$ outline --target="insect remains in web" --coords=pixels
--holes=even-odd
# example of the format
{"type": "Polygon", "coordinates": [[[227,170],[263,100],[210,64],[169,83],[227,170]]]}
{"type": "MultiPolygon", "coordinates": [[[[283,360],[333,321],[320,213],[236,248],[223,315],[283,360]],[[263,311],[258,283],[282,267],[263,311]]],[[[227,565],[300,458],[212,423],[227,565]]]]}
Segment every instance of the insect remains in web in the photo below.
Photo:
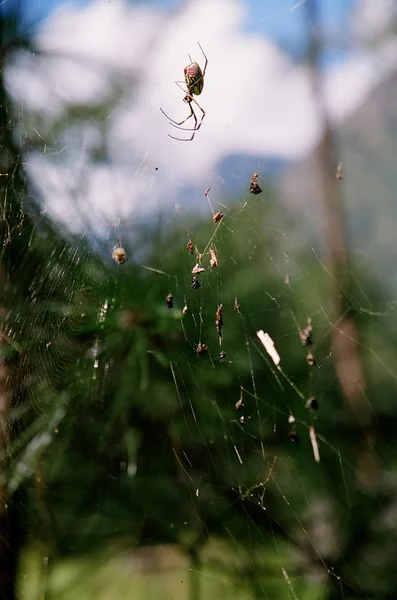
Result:
{"type": "Polygon", "coordinates": [[[260,341],[268,354],[272,359],[275,365],[278,366],[280,363],[280,357],[277,351],[273,340],[268,333],[267,333],[262,330],[257,331],[257,336],[260,341]]]}
{"type": "MultiPolygon", "coordinates": [[[[310,317],[308,317],[306,325],[302,329],[298,331],[300,340],[301,340],[303,346],[312,346],[313,344],[312,336],[313,328],[312,321],[310,317]]],[[[313,352],[309,347],[306,356],[306,361],[309,366],[316,366],[317,362],[313,352]]]]}
{"type": "Polygon", "coordinates": [[[299,329],[299,336],[301,340],[303,346],[308,346],[312,344],[312,337],[311,339],[313,329],[312,322],[311,318],[309,317],[308,316],[307,323],[300,331],[299,329]]]}
{"type": "Polygon", "coordinates": [[[249,192],[255,195],[261,194],[260,193],[264,190],[262,190],[257,182],[257,180],[259,176],[257,173],[254,173],[251,180],[250,185],[249,192]]]}
{"type": "Polygon", "coordinates": [[[244,406],[243,394],[243,390],[241,387],[240,392],[240,397],[236,403],[235,402],[235,407],[236,411],[239,411],[243,409],[245,405],[244,406]]]}
{"type": "Polygon", "coordinates": [[[199,42],[198,45],[204,57],[205,61],[203,70],[198,63],[193,62],[189,54],[190,64],[184,68],[185,85],[187,89],[185,90],[178,81],[175,82],[185,93],[183,101],[189,105],[190,113],[186,118],[179,122],[169,117],[161,107],[160,110],[169,121],[170,125],[183,131],[192,131],[191,137],[185,138],[180,138],[167,134],[173,139],[181,141],[192,141],[196,133],[201,126],[206,113],[194,97],[201,94],[204,86],[204,79],[207,66],[208,60],[199,42]],[[194,128],[181,127],[193,116],[194,124],[194,128]],[[193,103],[199,108],[202,114],[199,122],[193,107],[193,103]]]}
{"type": "Polygon", "coordinates": [[[224,216],[224,214],[220,212],[217,212],[217,213],[213,215],[213,219],[214,223],[218,223],[224,216]]]}
{"type": "Polygon", "coordinates": [[[112,257],[118,264],[124,264],[127,260],[126,252],[125,251],[123,247],[121,247],[120,241],[118,238],[116,246],[113,248],[112,257]]]}
{"type": "Polygon", "coordinates": [[[190,254],[194,255],[194,245],[191,239],[190,241],[190,238],[187,244],[186,248],[190,254]]]}
{"type": "Polygon", "coordinates": [[[205,271],[205,268],[201,266],[197,263],[193,268],[191,272],[193,273],[191,274],[197,275],[205,271]]]}
{"type": "Polygon", "coordinates": [[[193,277],[192,280],[192,286],[191,284],[192,289],[197,290],[201,287],[200,283],[197,277],[193,277]]]}
{"type": "Polygon", "coordinates": [[[311,398],[308,398],[305,404],[305,408],[309,409],[307,410],[317,411],[319,406],[317,399],[313,396],[309,397],[311,398]]]}
{"type": "Polygon", "coordinates": [[[291,413],[288,418],[288,422],[291,427],[288,433],[288,436],[291,442],[295,442],[299,439],[298,436],[296,429],[296,420],[295,418],[291,413]]]}
{"type": "Polygon", "coordinates": [[[309,366],[316,366],[317,364],[316,358],[311,350],[308,350],[306,357],[306,361],[309,366]]]}
{"type": "Polygon", "coordinates": [[[170,292],[165,299],[167,305],[169,309],[173,308],[173,296],[170,292]]]}
{"type": "Polygon", "coordinates": [[[207,353],[208,351],[207,345],[202,343],[199,343],[196,349],[197,356],[198,355],[202,355],[207,353]]]}
{"type": "Polygon", "coordinates": [[[336,179],[338,180],[342,180],[344,179],[343,170],[343,164],[340,160],[337,166],[336,175],[336,179]]]}
{"type": "Polygon", "coordinates": [[[219,267],[219,262],[216,253],[214,249],[211,249],[209,250],[210,254],[210,268],[219,267]]]}
{"type": "Polygon", "coordinates": [[[220,339],[220,344],[222,340],[223,315],[222,313],[223,311],[223,304],[220,304],[217,309],[216,314],[216,321],[215,319],[216,329],[220,339]]]}
{"type": "Polygon", "coordinates": [[[320,456],[318,444],[317,439],[317,435],[314,426],[309,427],[309,436],[312,447],[314,458],[317,463],[320,462],[320,456]]]}

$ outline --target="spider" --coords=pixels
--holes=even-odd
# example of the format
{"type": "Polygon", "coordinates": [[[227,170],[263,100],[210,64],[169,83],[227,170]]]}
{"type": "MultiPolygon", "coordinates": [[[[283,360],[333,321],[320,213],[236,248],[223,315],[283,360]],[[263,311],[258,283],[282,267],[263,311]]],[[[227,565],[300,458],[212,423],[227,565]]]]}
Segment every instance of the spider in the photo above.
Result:
{"type": "Polygon", "coordinates": [[[161,107],[160,110],[169,121],[173,127],[186,131],[192,131],[192,134],[190,138],[180,138],[167,134],[172,138],[181,141],[192,141],[196,133],[200,127],[205,117],[205,111],[194,98],[194,95],[199,96],[203,89],[205,73],[207,68],[208,60],[200,44],[198,44],[205,59],[205,63],[203,71],[197,62],[193,62],[189,54],[190,64],[184,68],[185,83],[187,88],[187,91],[179,84],[183,82],[175,82],[186,94],[182,101],[186,102],[189,105],[190,113],[185,119],[180,122],[171,119],[161,107]],[[181,127],[190,117],[194,117],[194,127],[192,128],[181,127]],[[202,113],[200,122],[198,122],[197,116],[193,109],[192,103],[194,102],[202,113]]]}

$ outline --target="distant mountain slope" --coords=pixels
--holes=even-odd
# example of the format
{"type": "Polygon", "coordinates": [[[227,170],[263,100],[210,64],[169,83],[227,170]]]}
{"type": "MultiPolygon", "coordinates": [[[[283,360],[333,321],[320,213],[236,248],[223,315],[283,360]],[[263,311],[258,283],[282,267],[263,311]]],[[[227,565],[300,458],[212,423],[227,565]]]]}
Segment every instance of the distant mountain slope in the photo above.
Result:
{"type": "MultiPolygon", "coordinates": [[[[396,272],[397,258],[397,104],[394,100],[397,96],[397,75],[394,75],[371,92],[363,104],[335,133],[335,138],[338,149],[338,160],[343,161],[343,169],[344,179],[340,182],[347,223],[349,249],[358,260],[363,262],[384,282],[386,281],[393,291],[397,291],[397,276],[396,272]]],[[[280,180],[280,188],[281,198],[296,215],[298,228],[302,229],[302,243],[323,242],[323,210],[315,151],[308,158],[292,165],[285,170],[280,180]]],[[[333,165],[336,173],[337,164],[333,165]]]]}

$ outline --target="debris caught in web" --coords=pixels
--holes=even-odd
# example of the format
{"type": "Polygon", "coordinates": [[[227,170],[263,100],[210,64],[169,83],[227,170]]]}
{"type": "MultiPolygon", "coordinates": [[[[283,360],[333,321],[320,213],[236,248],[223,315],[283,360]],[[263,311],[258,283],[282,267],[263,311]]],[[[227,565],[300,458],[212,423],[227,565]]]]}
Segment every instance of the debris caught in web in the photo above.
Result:
{"type": "Polygon", "coordinates": [[[312,321],[310,317],[308,317],[307,322],[307,324],[300,330],[299,331],[299,336],[303,345],[306,346],[311,345],[312,343],[311,335],[313,330],[312,321]]]}
{"type": "Polygon", "coordinates": [[[196,349],[197,356],[198,355],[206,354],[208,351],[207,345],[202,343],[199,343],[196,349]]]}
{"type": "Polygon", "coordinates": [[[213,215],[213,219],[214,223],[218,223],[224,216],[224,214],[220,212],[217,212],[217,213],[213,215]]]}
{"type": "Polygon", "coordinates": [[[192,289],[196,290],[200,288],[201,286],[199,280],[198,281],[197,277],[193,277],[192,282],[192,286],[191,284],[192,289]]]}
{"type": "Polygon", "coordinates": [[[288,433],[288,436],[291,442],[296,442],[298,439],[298,435],[296,431],[296,420],[292,413],[290,414],[288,418],[288,422],[291,426],[291,428],[288,433]]]}
{"type": "Polygon", "coordinates": [[[313,451],[314,458],[316,462],[320,462],[320,457],[319,448],[318,446],[316,432],[313,426],[312,425],[309,429],[309,435],[313,451]]]}
{"type": "Polygon", "coordinates": [[[126,253],[124,249],[121,245],[119,240],[117,240],[117,243],[113,250],[112,257],[118,264],[124,264],[127,260],[127,258],[126,253]]]}
{"type": "Polygon", "coordinates": [[[341,162],[340,160],[337,166],[336,175],[336,179],[339,180],[343,180],[344,178],[344,176],[342,172],[343,166],[342,160],[341,162]]]}
{"type": "Polygon", "coordinates": [[[257,180],[259,176],[257,173],[254,173],[251,180],[250,185],[249,192],[256,195],[260,194],[263,190],[260,187],[257,181],[257,180]]]}
{"type": "Polygon", "coordinates": [[[241,308],[237,297],[235,297],[234,307],[234,311],[238,314],[240,314],[240,308],[241,308]]]}
{"type": "Polygon", "coordinates": [[[216,254],[214,250],[212,249],[209,250],[210,254],[210,266],[211,268],[218,267],[219,265],[218,259],[216,254]]]}
{"type": "Polygon", "coordinates": [[[305,408],[309,409],[310,410],[317,411],[319,406],[318,403],[317,399],[313,396],[309,398],[308,399],[305,404],[305,408]]]}
{"type": "Polygon", "coordinates": [[[201,266],[197,263],[192,270],[192,274],[196,275],[201,273],[205,271],[205,268],[201,266]]]}
{"type": "Polygon", "coordinates": [[[215,322],[216,326],[216,329],[220,338],[222,338],[223,317],[222,313],[223,309],[223,304],[220,304],[217,309],[216,314],[216,318],[215,322]]]}
{"type": "Polygon", "coordinates": [[[261,342],[264,347],[266,351],[272,359],[275,365],[278,366],[280,362],[280,357],[274,346],[274,342],[270,336],[262,330],[257,331],[257,336],[261,342]]]}
{"type": "Polygon", "coordinates": [[[173,296],[170,292],[165,299],[167,305],[169,309],[173,308],[173,296]]]}
{"type": "Polygon", "coordinates": [[[241,389],[240,393],[240,397],[238,401],[237,401],[235,405],[235,409],[238,411],[243,409],[245,405],[244,406],[243,394],[243,390],[241,389]]]}
{"type": "Polygon", "coordinates": [[[317,364],[316,358],[315,357],[312,351],[309,350],[306,356],[306,361],[309,366],[316,366],[317,364]]]}
{"type": "Polygon", "coordinates": [[[189,240],[186,247],[189,253],[193,255],[194,253],[194,245],[192,241],[190,240],[189,240]]]}

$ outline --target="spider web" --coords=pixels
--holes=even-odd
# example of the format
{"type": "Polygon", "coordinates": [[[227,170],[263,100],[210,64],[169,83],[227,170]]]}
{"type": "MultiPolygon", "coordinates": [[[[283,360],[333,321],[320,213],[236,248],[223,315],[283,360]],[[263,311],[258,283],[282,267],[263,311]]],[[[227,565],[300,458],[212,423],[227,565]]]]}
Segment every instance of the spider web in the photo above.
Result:
{"type": "MultiPolygon", "coordinates": [[[[330,298],[335,281],[319,232],[321,225],[298,223],[295,207],[282,202],[282,193],[269,183],[268,162],[245,156],[187,179],[175,163],[196,164],[196,146],[180,149],[167,139],[167,122],[150,145],[125,145],[129,132],[112,129],[116,120],[122,123],[134,93],[134,78],[120,73],[111,95],[97,86],[98,101],[67,98],[59,109],[57,95],[52,89],[40,108],[29,95],[13,108],[14,130],[29,192],[20,194],[21,211],[12,218],[6,194],[2,209],[6,235],[0,261],[8,269],[13,257],[7,251],[22,236],[25,257],[18,264],[25,269],[38,246],[46,244],[47,263],[25,291],[21,286],[18,305],[11,307],[3,337],[17,353],[27,338],[38,351],[34,364],[39,374],[30,396],[34,426],[12,443],[11,492],[17,491],[29,475],[37,475],[36,461],[41,457],[53,496],[36,504],[47,530],[62,530],[64,556],[77,549],[70,582],[62,587],[65,565],[61,559],[49,572],[50,543],[28,549],[20,570],[29,580],[29,587],[21,583],[22,597],[31,598],[44,583],[30,584],[40,570],[48,595],[83,597],[91,593],[83,580],[100,587],[116,571],[117,584],[102,593],[125,595],[132,570],[136,593],[153,597],[286,598],[387,598],[395,583],[392,566],[396,498],[393,394],[397,373],[393,365],[393,299],[367,267],[370,257],[364,242],[345,245],[343,251],[353,256],[340,290],[344,301],[343,310],[335,316],[330,298]],[[67,468],[56,466],[69,452],[75,469],[91,491],[88,464],[99,481],[97,455],[106,465],[103,477],[106,494],[80,502],[71,496],[73,517],[62,504],[62,493],[73,480],[67,468]],[[100,529],[101,554],[80,564],[77,537],[94,539],[95,525],[100,529]],[[341,391],[344,365],[361,392],[360,400],[341,391]],[[335,347],[335,332],[352,342],[359,364],[335,347]],[[116,437],[103,449],[100,430],[110,421],[116,437]],[[83,350],[69,346],[70,331],[88,338],[83,350]],[[122,247],[128,258],[124,265],[112,260],[113,247],[122,247]],[[47,284],[52,292],[34,312],[34,305],[47,284]],[[78,565],[95,565],[96,575],[81,575],[78,565]],[[68,363],[75,382],[66,386],[64,364],[68,363]],[[347,328],[345,318],[352,316],[360,336],[347,328]],[[390,552],[378,553],[381,536],[390,552]],[[121,486],[114,491],[108,483],[113,477],[121,486]],[[69,386],[80,402],[70,403],[69,386]],[[150,423],[149,436],[136,434],[150,423]],[[172,457],[174,478],[166,457],[172,457]],[[169,152],[169,164],[160,159],[169,152]],[[149,462],[141,467],[143,453],[149,462]],[[153,332],[155,319],[162,324],[153,332]]],[[[46,76],[50,61],[64,58],[35,54],[32,49],[9,62],[9,90],[15,94],[18,70],[30,85],[46,76]],[[26,76],[29,66],[35,69],[32,81],[26,76]]],[[[276,13],[275,19],[306,8],[302,1],[276,13]]],[[[6,192],[19,191],[16,181],[7,174],[6,192]]],[[[205,137],[206,119],[193,144],[205,137]]],[[[65,58],[72,70],[80,68],[74,59],[65,58]]],[[[337,164],[328,165],[335,180],[337,164]]]]}

